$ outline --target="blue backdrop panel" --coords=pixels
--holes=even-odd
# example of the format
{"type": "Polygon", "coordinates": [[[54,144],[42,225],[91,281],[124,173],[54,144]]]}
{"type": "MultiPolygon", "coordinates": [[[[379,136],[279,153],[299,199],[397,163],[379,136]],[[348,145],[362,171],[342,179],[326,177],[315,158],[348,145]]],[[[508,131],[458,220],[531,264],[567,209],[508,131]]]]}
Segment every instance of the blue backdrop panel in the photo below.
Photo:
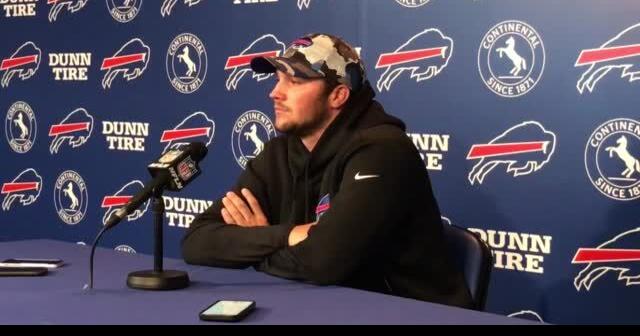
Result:
{"type": "MultiPolygon", "coordinates": [[[[260,144],[277,135],[272,123],[273,111],[268,95],[274,84],[273,76],[256,75],[247,67],[252,56],[281,54],[288,43],[302,34],[321,31],[341,36],[359,48],[378,98],[389,112],[407,121],[408,133],[426,162],[445,221],[475,231],[492,246],[495,261],[488,302],[488,311],[557,323],[637,323],[634,305],[640,297],[640,207],[640,118],[636,108],[639,104],[640,6],[637,1],[411,0],[0,0],[0,30],[5,38],[0,46],[0,111],[4,117],[1,178],[0,240],[48,237],[89,244],[107,217],[151,179],[145,166],[173,146],[190,141],[204,141],[210,152],[201,165],[204,173],[181,193],[165,193],[165,254],[179,258],[179,242],[192,219],[230,188],[246,163],[260,151],[260,144]]],[[[133,253],[152,253],[152,208],[146,204],[103,238],[102,245],[133,253]]]]}

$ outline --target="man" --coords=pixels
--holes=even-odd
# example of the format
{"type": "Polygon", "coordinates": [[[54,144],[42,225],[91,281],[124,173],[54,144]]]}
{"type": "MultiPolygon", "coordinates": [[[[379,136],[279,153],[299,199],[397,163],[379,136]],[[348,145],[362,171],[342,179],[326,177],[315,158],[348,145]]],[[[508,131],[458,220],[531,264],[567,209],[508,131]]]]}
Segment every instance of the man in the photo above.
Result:
{"type": "Polygon", "coordinates": [[[366,78],[362,62],[353,48],[339,38],[323,34],[312,34],[294,41],[281,57],[255,58],[250,64],[257,73],[276,73],[277,82],[270,96],[274,103],[276,129],[284,134],[266,143],[262,152],[248,163],[235,188],[194,220],[183,241],[182,248],[184,258],[188,263],[221,267],[243,268],[251,266],[272,275],[324,285],[334,284],[463,307],[470,307],[470,295],[462,275],[454,270],[443,241],[442,223],[424,163],[406,134],[403,122],[386,114],[380,104],[373,100],[374,93],[366,78]]]}

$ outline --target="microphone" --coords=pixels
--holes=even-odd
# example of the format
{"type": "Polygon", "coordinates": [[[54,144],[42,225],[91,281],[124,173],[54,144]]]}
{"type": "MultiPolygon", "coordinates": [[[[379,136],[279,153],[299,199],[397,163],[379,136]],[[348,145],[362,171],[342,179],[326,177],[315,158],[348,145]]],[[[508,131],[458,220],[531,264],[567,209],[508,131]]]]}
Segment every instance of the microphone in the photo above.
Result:
{"type": "Polygon", "coordinates": [[[126,204],[115,212],[109,219],[94,240],[90,255],[90,274],[89,283],[85,285],[83,289],[93,289],[93,263],[95,251],[98,242],[104,233],[128,216],[150,198],[154,196],[155,234],[154,270],[130,273],[126,284],[133,288],[144,289],[175,289],[187,287],[190,281],[186,272],[167,270],[163,270],[162,263],[162,216],[164,209],[161,197],[163,189],[178,191],[185,187],[201,173],[198,163],[206,156],[208,150],[205,144],[201,142],[193,142],[175,149],[170,150],[148,165],[148,169],[153,179],[126,204]]]}
{"type": "Polygon", "coordinates": [[[152,196],[154,191],[159,188],[167,189],[171,191],[179,191],[200,175],[201,171],[198,164],[206,155],[208,150],[205,144],[201,142],[194,142],[175,149],[170,150],[148,165],[148,170],[153,178],[151,181],[126,204],[116,211],[108,220],[104,226],[108,229],[112,228],[125,218],[132,213],[152,196]]]}

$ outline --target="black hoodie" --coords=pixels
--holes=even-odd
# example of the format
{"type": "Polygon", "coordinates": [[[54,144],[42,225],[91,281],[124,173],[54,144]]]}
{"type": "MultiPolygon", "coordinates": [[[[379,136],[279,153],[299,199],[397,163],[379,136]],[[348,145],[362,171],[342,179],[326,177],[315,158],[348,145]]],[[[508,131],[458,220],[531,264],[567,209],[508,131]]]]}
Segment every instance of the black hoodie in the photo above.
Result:
{"type": "Polygon", "coordinates": [[[225,224],[220,213],[223,204],[220,199],[193,221],[182,243],[183,255],[186,263],[221,267],[242,268],[252,266],[261,271],[285,278],[308,281],[317,284],[335,284],[462,307],[471,307],[470,295],[462,275],[455,270],[443,242],[442,223],[425,165],[415,147],[406,135],[403,122],[385,113],[381,105],[373,99],[374,93],[368,83],[349,102],[347,106],[323,133],[313,151],[309,152],[298,137],[287,135],[280,136],[270,141],[256,158],[249,161],[234,190],[241,197],[240,188],[248,188],[256,196],[270,225],[262,227],[245,227],[225,224]],[[288,246],[288,236],[293,226],[314,222],[307,238],[295,246],[288,246]]]}

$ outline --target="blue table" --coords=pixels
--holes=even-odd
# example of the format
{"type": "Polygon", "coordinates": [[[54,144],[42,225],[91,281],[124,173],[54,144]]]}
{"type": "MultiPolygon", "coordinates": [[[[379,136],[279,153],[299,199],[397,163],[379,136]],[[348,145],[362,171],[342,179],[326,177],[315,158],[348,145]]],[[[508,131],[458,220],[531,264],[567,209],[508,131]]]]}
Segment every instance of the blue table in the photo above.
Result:
{"type": "Polygon", "coordinates": [[[22,257],[41,258],[63,258],[68,264],[42,277],[0,277],[0,324],[182,324],[213,323],[199,321],[198,312],[214,301],[220,299],[255,300],[258,308],[241,323],[260,324],[510,324],[529,323],[529,321],[352,289],[334,286],[323,287],[276,278],[250,269],[238,270],[191,266],[178,259],[165,259],[164,268],[188,271],[192,283],[189,288],[173,291],[146,291],[130,289],[125,285],[128,272],[153,268],[152,256],[125,253],[99,247],[95,253],[94,290],[82,290],[88,281],[89,247],[66,242],[50,240],[26,240],[0,243],[0,258],[22,257]]]}

